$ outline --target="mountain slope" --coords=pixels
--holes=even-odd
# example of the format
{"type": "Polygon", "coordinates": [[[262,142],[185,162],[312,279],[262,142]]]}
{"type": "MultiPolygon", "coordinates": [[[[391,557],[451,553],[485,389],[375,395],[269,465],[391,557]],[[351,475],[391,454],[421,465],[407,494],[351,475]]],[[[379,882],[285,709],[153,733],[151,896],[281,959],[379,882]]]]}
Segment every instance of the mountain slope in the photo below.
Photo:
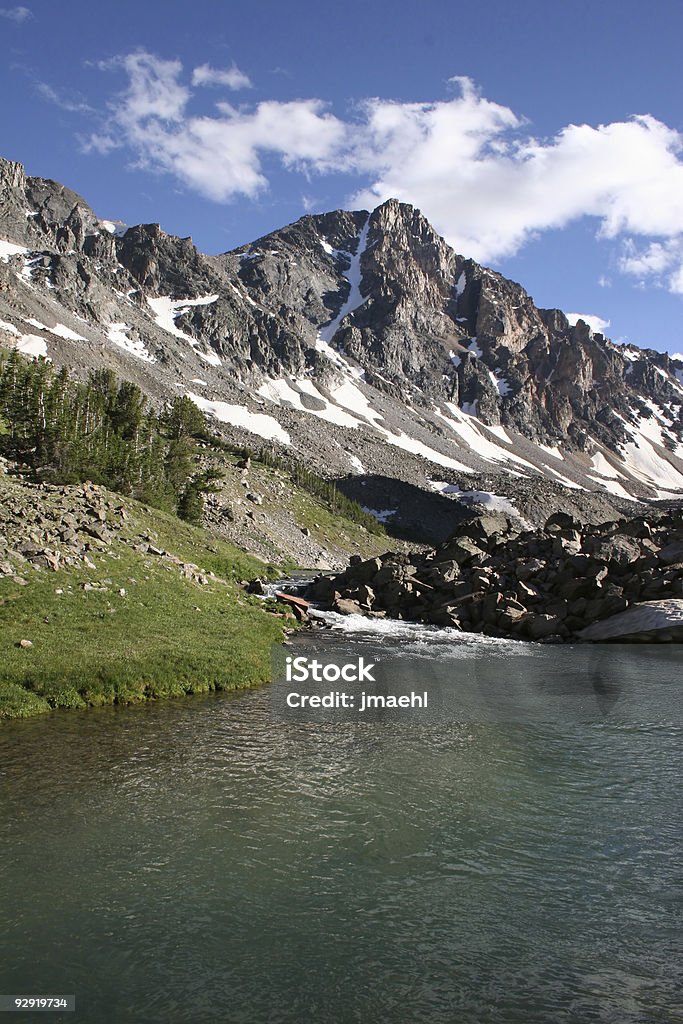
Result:
{"type": "Polygon", "coordinates": [[[253,446],[275,444],[343,482],[343,487],[394,524],[409,514],[396,481],[466,500],[495,504],[506,498],[520,515],[536,522],[556,508],[593,509],[602,516],[625,500],[676,497],[683,489],[683,364],[661,353],[614,345],[580,321],[572,328],[561,311],[538,309],[522,287],[454,252],[415,208],[390,200],[370,213],[338,211],[303,219],[239,249],[217,256],[201,255],[190,240],[167,235],[156,225],[123,226],[99,219],[80,196],[55,182],[26,177],[20,165],[0,160],[0,341],[80,370],[106,365],[139,384],[156,400],[186,392],[232,436],[253,446]]]}

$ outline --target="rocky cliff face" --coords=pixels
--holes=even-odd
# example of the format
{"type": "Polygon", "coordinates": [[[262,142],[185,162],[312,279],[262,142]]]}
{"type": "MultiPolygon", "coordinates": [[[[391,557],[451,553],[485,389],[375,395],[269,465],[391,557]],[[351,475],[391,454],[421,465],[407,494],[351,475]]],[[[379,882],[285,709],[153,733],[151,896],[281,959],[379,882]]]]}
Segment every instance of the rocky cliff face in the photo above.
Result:
{"type": "Polygon", "coordinates": [[[251,444],[278,443],[332,475],[353,476],[349,488],[367,487],[368,505],[391,521],[402,515],[391,481],[402,481],[457,500],[493,502],[512,498],[520,515],[535,519],[534,495],[546,512],[580,496],[583,503],[675,496],[683,490],[683,366],[664,354],[615,345],[581,322],[571,327],[562,311],[538,309],[521,286],[453,251],[415,208],[390,200],[370,213],[339,211],[303,219],[239,249],[217,256],[205,256],[187,239],[170,236],[157,225],[122,226],[99,218],[79,195],[56,182],[26,177],[20,164],[0,160],[0,341],[81,371],[104,365],[137,382],[158,401],[185,391],[231,435],[251,444]]]}
{"type": "Polygon", "coordinates": [[[369,215],[332,214],[306,218],[242,251],[250,269],[240,271],[249,292],[271,308],[299,311],[317,328],[338,313],[344,287],[339,289],[338,276],[349,270],[351,254],[360,259],[362,301],[341,320],[333,337],[334,345],[359,364],[379,388],[389,385],[389,393],[404,394],[406,383],[434,400],[447,400],[474,412],[485,424],[503,424],[545,444],[559,440],[577,450],[589,450],[592,436],[612,447],[629,439],[621,417],[632,418],[634,407],[648,418],[648,399],[668,409],[673,444],[683,428],[680,405],[682,392],[676,366],[665,354],[615,346],[582,322],[571,327],[562,311],[538,309],[521,286],[454,253],[416,209],[391,199],[369,215]],[[315,246],[335,244],[326,261],[315,246]],[[359,252],[362,218],[367,217],[363,252],[359,252]],[[356,238],[348,238],[350,216],[355,217],[356,238]],[[333,289],[337,275],[337,300],[333,289]]]}

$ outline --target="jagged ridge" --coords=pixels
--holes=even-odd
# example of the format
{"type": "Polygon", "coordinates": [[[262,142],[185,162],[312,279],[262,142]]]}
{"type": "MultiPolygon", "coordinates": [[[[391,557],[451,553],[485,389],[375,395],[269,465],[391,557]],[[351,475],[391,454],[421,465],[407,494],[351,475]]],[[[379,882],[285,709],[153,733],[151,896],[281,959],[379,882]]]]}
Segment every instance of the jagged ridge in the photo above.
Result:
{"type": "Polygon", "coordinates": [[[97,217],[80,195],[52,181],[26,177],[20,164],[0,160],[0,238],[7,240],[0,263],[0,328],[6,341],[80,370],[109,365],[159,399],[183,389],[241,439],[255,438],[288,445],[297,454],[338,475],[372,472],[426,486],[438,476],[442,491],[516,495],[518,478],[545,479],[543,501],[559,496],[567,485],[624,497],[676,494],[683,486],[683,465],[677,457],[683,435],[683,368],[665,354],[616,346],[581,322],[572,328],[561,311],[538,309],[522,287],[454,252],[415,208],[390,200],[370,213],[338,211],[304,218],[249,245],[218,256],[202,255],[190,240],[167,235],[157,224],[124,229],[97,217]]]}

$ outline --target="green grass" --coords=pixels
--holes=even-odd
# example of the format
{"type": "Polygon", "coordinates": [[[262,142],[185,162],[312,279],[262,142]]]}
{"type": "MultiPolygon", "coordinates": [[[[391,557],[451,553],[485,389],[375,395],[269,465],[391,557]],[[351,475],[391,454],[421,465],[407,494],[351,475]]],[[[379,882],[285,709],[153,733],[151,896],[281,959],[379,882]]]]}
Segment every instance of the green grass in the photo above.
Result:
{"type": "Polygon", "coordinates": [[[300,526],[309,528],[313,537],[324,547],[340,545],[352,550],[354,544],[364,551],[384,550],[387,538],[385,534],[377,535],[371,533],[360,524],[350,520],[332,510],[321,500],[302,491],[297,491],[292,498],[293,517],[300,526]]]}
{"type": "MultiPolygon", "coordinates": [[[[78,708],[251,687],[270,679],[270,648],[282,639],[283,621],[266,613],[261,602],[245,594],[235,583],[198,585],[182,578],[177,568],[159,558],[136,553],[124,545],[116,545],[113,554],[94,556],[97,568],[54,572],[31,570],[24,575],[29,585],[19,586],[9,578],[0,578],[0,718],[26,717],[58,708],[78,708]],[[82,583],[108,580],[106,591],[84,591],[82,583]],[[34,644],[28,649],[17,646],[23,638],[34,644]]],[[[197,529],[154,512],[154,526],[160,545],[187,559],[232,579],[264,572],[262,564],[197,529]]]]}
{"type": "MultiPolygon", "coordinates": [[[[110,554],[91,553],[96,569],[80,567],[52,572],[26,567],[23,574],[29,585],[21,586],[8,577],[0,577],[0,719],[29,717],[59,708],[73,709],[251,687],[270,680],[271,645],[283,639],[283,620],[267,613],[263,602],[240,589],[238,580],[277,575],[295,567],[291,561],[271,566],[205,531],[168,514],[110,492],[114,507],[124,506],[127,514],[119,536],[135,543],[147,535],[154,545],[219,577],[203,587],[180,576],[179,567],[160,557],[134,551],[129,544],[114,542],[110,554]],[[83,583],[105,583],[106,591],[83,589],[83,583]],[[18,646],[22,638],[33,643],[28,649],[18,646]]],[[[340,545],[373,554],[380,539],[332,510],[321,499],[295,487],[288,497],[289,509],[297,525],[309,527],[314,538],[324,546],[340,545]]],[[[43,499],[46,509],[59,506],[60,500],[47,494],[43,499]]]]}

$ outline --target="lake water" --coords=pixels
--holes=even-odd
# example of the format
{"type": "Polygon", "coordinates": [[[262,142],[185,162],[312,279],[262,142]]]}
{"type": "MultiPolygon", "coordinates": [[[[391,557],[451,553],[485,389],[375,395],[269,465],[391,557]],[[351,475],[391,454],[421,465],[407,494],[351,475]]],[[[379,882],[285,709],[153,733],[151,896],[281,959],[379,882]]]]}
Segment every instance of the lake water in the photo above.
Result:
{"type": "MultiPolygon", "coordinates": [[[[683,657],[676,650],[599,648],[610,656],[584,667],[576,653],[576,692],[570,692],[558,649],[481,641],[456,647],[441,632],[397,627],[367,638],[360,627],[351,649],[422,665],[444,712],[430,720],[281,721],[272,716],[272,690],[77,713],[8,724],[0,730],[2,870],[0,874],[0,992],[76,993],[76,1014],[24,1015],[23,1019],[112,1024],[513,1024],[671,1024],[681,1017],[680,788],[681,721],[679,687],[683,657]],[[469,660],[469,721],[458,720],[461,701],[448,699],[448,683],[469,660]],[[510,692],[523,699],[524,715],[515,714],[510,692]]],[[[332,632],[304,641],[319,651],[339,651],[350,638],[332,632]]]]}

